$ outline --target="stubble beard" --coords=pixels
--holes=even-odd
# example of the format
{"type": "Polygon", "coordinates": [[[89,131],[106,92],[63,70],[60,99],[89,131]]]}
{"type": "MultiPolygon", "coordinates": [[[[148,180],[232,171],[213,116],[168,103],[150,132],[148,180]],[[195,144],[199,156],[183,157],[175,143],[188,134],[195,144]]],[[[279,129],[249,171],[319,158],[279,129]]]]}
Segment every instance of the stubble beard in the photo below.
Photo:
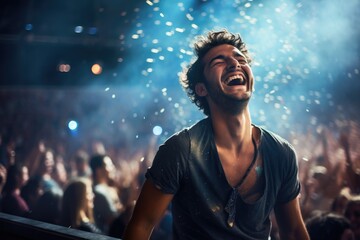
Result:
{"type": "Polygon", "coordinates": [[[239,97],[231,96],[232,95],[227,95],[223,93],[218,92],[210,95],[210,97],[215,105],[216,105],[225,112],[231,115],[236,115],[241,113],[244,112],[247,107],[251,97],[252,93],[244,93],[243,96],[239,97]]]}

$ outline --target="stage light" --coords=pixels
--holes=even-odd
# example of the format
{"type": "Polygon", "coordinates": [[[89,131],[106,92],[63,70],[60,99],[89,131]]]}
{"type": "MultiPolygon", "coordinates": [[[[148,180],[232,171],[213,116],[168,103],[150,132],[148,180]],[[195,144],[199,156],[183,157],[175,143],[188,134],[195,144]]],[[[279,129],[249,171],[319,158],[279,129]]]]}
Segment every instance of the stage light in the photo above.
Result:
{"type": "Polygon", "coordinates": [[[58,66],[58,70],[59,72],[63,72],[65,73],[70,71],[71,70],[71,66],[68,64],[59,64],[58,66]]]}
{"type": "Polygon", "coordinates": [[[88,33],[91,35],[93,35],[97,34],[98,30],[96,27],[91,27],[88,29],[88,33]]]}
{"type": "Polygon", "coordinates": [[[157,136],[160,135],[161,135],[162,131],[162,127],[159,126],[155,126],[153,129],[153,134],[157,136]]]}
{"type": "Polygon", "coordinates": [[[83,31],[83,27],[81,26],[77,26],[74,28],[74,32],[77,33],[82,33],[83,31]]]}
{"type": "Polygon", "coordinates": [[[33,29],[33,25],[30,23],[29,23],[25,25],[25,30],[30,31],[33,29]]]}
{"type": "Polygon", "coordinates": [[[96,63],[97,64],[93,64],[91,68],[92,73],[95,75],[100,75],[102,72],[102,67],[101,65],[96,63]]]}
{"type": "Polygon", "coordinates": [[[76,121],[72,120],[70,122],[69,120],[68,127],[71,131],[76,131],[78,126],[78,123],[76,121]]]}

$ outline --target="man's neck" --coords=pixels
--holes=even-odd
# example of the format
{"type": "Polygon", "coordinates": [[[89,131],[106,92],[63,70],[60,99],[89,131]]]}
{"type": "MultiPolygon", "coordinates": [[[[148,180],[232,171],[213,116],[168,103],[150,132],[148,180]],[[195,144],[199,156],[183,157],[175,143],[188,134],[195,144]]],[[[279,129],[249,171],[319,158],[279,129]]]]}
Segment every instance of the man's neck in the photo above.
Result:
{"type": "Polygon", "coordinates": [[[101,184],[108,185],[108,183],[106,179],[104,178],[97,178],[95,182],[97,184],[95,185],[101,184]]]}
{"type": "Polygon", "coordinates": [[[218,146],[230,149],[232,148],[236,148],[238,149],[245,145],[251,142],[252,133],[252,129],[250,113],[248,107],[240,113],[235,115],[225,114],[222,112],[212,112],[211,117],[212,124],[214,131],[215,142],[218,146]]]}

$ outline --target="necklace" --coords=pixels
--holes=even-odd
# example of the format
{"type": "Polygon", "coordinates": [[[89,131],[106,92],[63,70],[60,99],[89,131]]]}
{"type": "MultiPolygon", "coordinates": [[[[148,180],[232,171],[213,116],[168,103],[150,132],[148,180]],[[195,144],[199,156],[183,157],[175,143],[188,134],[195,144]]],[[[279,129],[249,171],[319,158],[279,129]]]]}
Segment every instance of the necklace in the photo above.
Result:
{"type": "Polygon", "coordinates": [[[252,141],[254,148],[254,155],[251,163],[243,176],[239,182],[235,187],[232,187],[232,191],[230,197],[227,204],[225,208],[225,210],[229,215],[227,221],[228,225],[231,227],[233,227],[235,221],[236,207],[236,201],[238,196],[238,192],[237,189],[242,185],[246,178],[249,174],[255,163],[257,158],[258,152],[257,146],[255,140],[253,136],[252,137],[252,141]]]}

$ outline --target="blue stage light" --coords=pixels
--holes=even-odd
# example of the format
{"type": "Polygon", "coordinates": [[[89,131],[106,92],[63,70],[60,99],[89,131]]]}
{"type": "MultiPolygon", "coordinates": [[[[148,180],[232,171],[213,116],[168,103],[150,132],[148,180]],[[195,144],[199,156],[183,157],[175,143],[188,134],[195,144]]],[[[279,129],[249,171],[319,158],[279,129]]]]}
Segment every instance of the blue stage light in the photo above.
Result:
{"type": "Polygon", "coordinates": [[[153,134],[159,136],[157,135],[161,135],[163,129],[161,129],[163,128],[159,126],[155,126],[153,129],[153,134]]]}
{"type": "Polygon", "coordinates": [[[69,120],[68,127],[71,131],[73,131],[77,130],[78,126],[78,123],[76,121],[72,120],[70,122],[69,120]]]}

